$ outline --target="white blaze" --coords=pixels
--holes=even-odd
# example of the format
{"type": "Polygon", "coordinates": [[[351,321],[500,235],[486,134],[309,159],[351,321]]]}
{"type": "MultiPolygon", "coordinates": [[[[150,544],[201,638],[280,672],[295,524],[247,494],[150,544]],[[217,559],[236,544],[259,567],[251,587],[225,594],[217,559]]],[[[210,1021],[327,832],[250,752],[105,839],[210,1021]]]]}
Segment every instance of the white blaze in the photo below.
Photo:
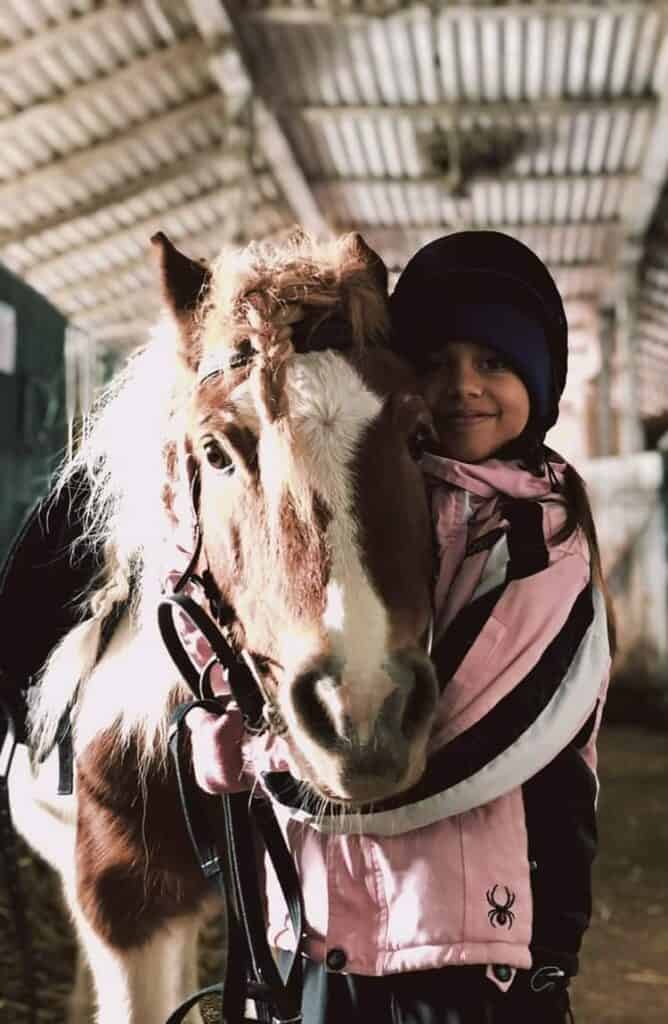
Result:
{"type": "Polygon", "coordinates": [[[327,532],[333,558],[322,623],[331,651],[343,664],[343,686],[340,690],[341,713],[351,714],[358,722],[371,722],[379,705],[393,687],[381,667],[387,655],[389,625],[386,610],[370,579],[360,557],[350,466],[369,425],[382,411],[382,400],[367,388],[358,374],[340,354],[328,351],[298,356],[292,361],[287,374],[289,412],[295,448],[294,455],[304,466],[303,478],[325,501],[332,515],[327,532]]]}

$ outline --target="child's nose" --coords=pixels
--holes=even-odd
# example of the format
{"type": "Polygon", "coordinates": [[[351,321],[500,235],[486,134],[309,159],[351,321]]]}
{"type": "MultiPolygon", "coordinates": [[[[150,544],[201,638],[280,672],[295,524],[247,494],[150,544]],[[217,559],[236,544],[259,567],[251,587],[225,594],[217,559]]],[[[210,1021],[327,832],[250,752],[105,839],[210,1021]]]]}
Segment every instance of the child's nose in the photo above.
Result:
{"type": "Polygon", "coordinates": [[[475,367],[463,364],[453,368],[448,381],[450,392],[455,395],[481,395],[483,388],[483,384],[482,379],[475,367]]]}

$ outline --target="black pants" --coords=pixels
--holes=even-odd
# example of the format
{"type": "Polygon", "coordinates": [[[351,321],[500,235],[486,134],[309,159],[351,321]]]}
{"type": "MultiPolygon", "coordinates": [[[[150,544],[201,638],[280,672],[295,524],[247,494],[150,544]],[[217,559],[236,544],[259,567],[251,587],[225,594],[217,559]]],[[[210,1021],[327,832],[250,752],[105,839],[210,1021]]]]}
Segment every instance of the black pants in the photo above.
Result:
{"type": "Polygon", "coordinates": [[[456,967],[376,977],[330,973],[319,963],[306,959],[304,963],[303,1024],[565,1024],[572,1020],[567,986],[535,993],[529,987],[530,972],[518,971],[510,989],[505,993],[485,977],[485,968],[474,967],[464,968],[456,967]]]}

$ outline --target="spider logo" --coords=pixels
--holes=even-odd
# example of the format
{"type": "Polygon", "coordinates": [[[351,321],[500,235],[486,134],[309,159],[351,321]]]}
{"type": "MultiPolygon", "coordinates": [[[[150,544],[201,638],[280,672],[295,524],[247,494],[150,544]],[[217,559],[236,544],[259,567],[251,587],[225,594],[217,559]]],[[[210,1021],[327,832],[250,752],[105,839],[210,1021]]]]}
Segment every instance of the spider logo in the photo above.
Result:
{"type": "Polygon", "coordinates": [[[515,901],[515,895],[508,887],[502,886],[494,885],[492,889],[487,891],[486,895],[488,903],[491,905],[492,909],[488,911],[488,917],[491,924],[494,927],[498,926],[511,928],[514,920],[514,914],[511,909],[515,901]],[[497,902],[496,895],[497,890],[502,888],[505,892],[505,903],[497,902]]]}

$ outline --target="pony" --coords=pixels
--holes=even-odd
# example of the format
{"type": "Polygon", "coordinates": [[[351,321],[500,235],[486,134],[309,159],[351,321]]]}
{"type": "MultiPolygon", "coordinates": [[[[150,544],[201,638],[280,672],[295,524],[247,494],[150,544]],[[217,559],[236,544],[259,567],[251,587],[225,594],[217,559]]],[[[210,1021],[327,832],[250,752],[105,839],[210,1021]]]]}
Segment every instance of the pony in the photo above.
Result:
{"type": "MultiPolygon", "coordinates": [[[[432,525],[418,458],[434,430],[412,372],[388,347],[387,272],[381,260],[356,233],[325,244],[303,236],[226,251],[210,266],[185,256],[160,232],[153,239],[165,312],[153,335],[102,395],[76,453],[65,464],[58,484],[82,489],[82,544],[96,545],[102,567],[82,600],[82,618],[53,651],[33,692],[29,716],[31,753],[17,754],[10,782],[14,822],[29,844],[57,870],[84,957],[69,1011],[73,1024],[90,1019],[85,971],[92,977],[98,1024],[160,1024],[196,985],[198,931],[218,906],[197,865],[182,821],[167,749],[169,713],[188,693],[160,639],[155,611],[165,587],[196,554],[196,572],[212,581],[232,644],[251,666],[267,700],[269,744],[279,745],[290,771],[311,797],[350,813],[365,803],[395,796],[418,781],[423,772],[439,688],[428,652],[431,617],[432,525]],[[56,796],[53,744],[65,710],[69,709],[75,759],[74,795],[56,796]]],[[[201,1022],[198,1009],[186,1019],[201,1022]]]]}

